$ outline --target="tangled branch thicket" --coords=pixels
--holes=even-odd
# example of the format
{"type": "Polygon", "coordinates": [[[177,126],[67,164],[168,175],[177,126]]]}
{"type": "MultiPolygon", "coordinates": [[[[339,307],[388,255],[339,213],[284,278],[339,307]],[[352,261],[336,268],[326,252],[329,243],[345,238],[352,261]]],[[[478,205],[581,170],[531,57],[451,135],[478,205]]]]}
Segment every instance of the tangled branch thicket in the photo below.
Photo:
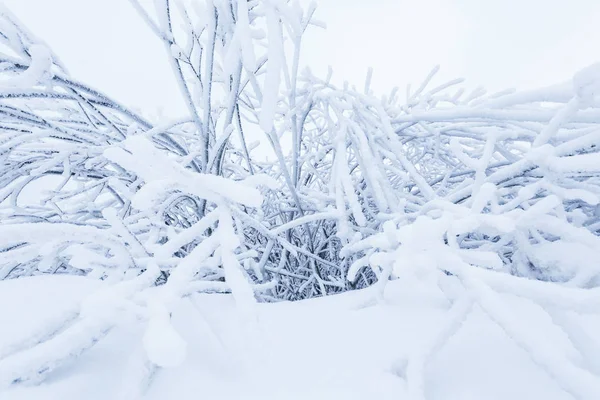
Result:
{"type": "MultiPolygon", "coordinates": [[[[339,87],[299,69],[302,34],[313,25],[314,8],[302,9],[297,2],[277,0],[210,0],[191,4],[157,0],[153,9],[129,0],[163,45],[187,107],[188,119],[153,123],[100,92],[72,78],[56,56],[6,9],[0,11],[0,279],[58,273],[86,275],[107,281],[102,290],[89,296],[75,320],[33,339],[29,338],[0,354],[0,388],[18,382],[40,381],[61,364],[92,346],[119,321],[115,313],[126,312],[149,320],[146,337],[170,337],[168,354],[178,354],[176,335],[168,320],[174,300],[198,292],[230,292],[245,315],[251,315],[256,301],[296,300],[370,287],[380,295],[389,279],[401,279],[441,289],[453,303],[449,320],[425,355],[449,337],[476,302],[569,392],[582,396],[599,391],[593,374],[568,360],[552,364],[494,296],[499,291],[530,298],[558,315],[568,309],[597,310],[600,303],[600,258],[600,64],[578,72],[571,82],[530,92],[464,93],[458,79],[430,89],[435,69],[416,90],[376,98],[367,81],[363,90],[339,87]],[[250,138],[258,133],[271,150],[273,162],[259,161],[250,138]],[[463,287],[463,294],[451,288],[451,281],[463,287]]],[[[418,354],[407,366],[409,387],[422,392],[425,356],[418,354]]],[[[165,363],[148,353],[151,363],[144,374],[165,363]]]]}
{"type": "Polygon", "coordinates": [[[600,256],[600,165],[597,153],[600,140],[600,68],[595,65],[577,74],[572,82],[530,92],[487,95],[483,90],[465,94],[457,80],[429,89],[435,69],[420,87],[404,96],[394,89],[389,96],[375,97],[367,81],[363,91],[335,85],[299,70],[302,33],[314,23],[314,7],[303,11],[295,2],[216,0],[188,7],[162,0],[152,10],[130,1],[163,45],[188,109],[189,119],[154,124],[95,89],[73,79],[53,53],[3,8],[0,20],[1,59],[0,104],[0,279],[46,273],[85,274],[114,282],[141,279],[151,285],[164,284],[181,295],[192,292],[231,292],[248,300],[297,300],[366,287],[417,269],[460,276],[468,265],[584,288],[597,287],[599,268],[579,260],[600,256]],[[259,132],[272,151],[274,162],[256,161],[248,137],[259,132]]]}

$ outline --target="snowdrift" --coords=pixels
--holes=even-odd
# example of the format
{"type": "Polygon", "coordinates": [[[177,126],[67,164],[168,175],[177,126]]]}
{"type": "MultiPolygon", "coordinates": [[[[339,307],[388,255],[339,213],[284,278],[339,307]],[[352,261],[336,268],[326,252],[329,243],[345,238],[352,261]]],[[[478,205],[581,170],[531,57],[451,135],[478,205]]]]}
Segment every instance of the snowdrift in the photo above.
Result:
{"type": "MultiPolygon", "coordinates": [[[[384,399],[415,398],[415,384],[423,386],[425,398],[430,400],[499,399],[525,399],[569,400],[575,398],[595,399],[598,381],[587,381],[589,391],[571,392],[575,383],[585,386],[585,374],[578,375],[584,366],[599,372],[600,343],[596,334],[600,329],[600,314],[548,311],[530,300],[510,294],[498,295],[498,300],[522,336],[497,324],[484,307],[474,306],[457,321],[451,321],[458,314],[441,290],[395,281],[388,285],[382,302],[374,301],[374,292],[368,289],[330,297],[294,303],[260,304],[255,319],[250,321],[240,315],[230,295],[192,295],[178,301],[172,313],[173,325],[187,345],[186,357],[179,366],[167,368],[149,367],[142,339],[147,322],[125,317],[97,345],[53,371],[41,386],[16,385],[0,392],[5,400],[90,399],[194,399],[199,397],[225,399],[384,399]],[[524,337],[534,339],[535,350],[523,342],[524,337]]],[[[14,353],[28,342],[40,340],[36,332],[54,332],[68,330],[78,323],[73,314],[86,294],[99,289],[100,283],[81,277],[59,277],[45,276],[0,282],[0,301],[7,306],[0,316],[0,350],[5,357],[0,363],[3,384],[14,353]]],[[[168,331],[152,340],[169,341],[168,331]]],[[[169,352],[171,344],[154,343],[169,352]]]]}

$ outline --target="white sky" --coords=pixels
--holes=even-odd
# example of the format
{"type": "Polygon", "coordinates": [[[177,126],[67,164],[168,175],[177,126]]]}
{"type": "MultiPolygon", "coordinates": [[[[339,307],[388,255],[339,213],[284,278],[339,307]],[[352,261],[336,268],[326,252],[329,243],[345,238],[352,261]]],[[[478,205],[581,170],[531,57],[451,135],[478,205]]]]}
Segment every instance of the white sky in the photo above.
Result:
{"type": "MultiPolygon", "coordinates": [[[[568,79],[579,69],[600,59],[600,0],[320,0],[316,16],[328,24],[327,30],[314,29],[305,38],[303,60],[312,66],[314,72],[324,76],[329,63],[334,69],[334,77],[362,86],[368,66],[374,67],[373,87],[377,92],[387,91],[397,85],[402,87],[411,81],[416,86],[435,64],[442,64],[441,80],[464,76],[471,87],[482,85],[494,91],[511,87],[526,88],[547,85],[568,79]]],[[[183,114],[183,107],[164,54],[164,48],[141,21],[126,0],[4,0],[5,4],[36,34],[45,40],[62,59],[73,76],[100,89],[124,103],[143,110],[146,115],[153,114],[161,107],[169,115],[183,114]]]]}

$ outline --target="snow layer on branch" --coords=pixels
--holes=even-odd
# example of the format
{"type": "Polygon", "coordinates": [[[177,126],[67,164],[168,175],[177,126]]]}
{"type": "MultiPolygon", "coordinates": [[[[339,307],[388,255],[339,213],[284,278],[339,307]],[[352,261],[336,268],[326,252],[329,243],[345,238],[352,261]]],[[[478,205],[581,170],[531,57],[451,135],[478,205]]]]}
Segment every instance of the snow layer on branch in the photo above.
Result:
{"type": "Polygon", "coordinates": [[[240,44],[242,56],[242,62],[245,69],[248,73],[254,73],[256,69],[256,59],[250,28],[248,2],[242,1],[237,1],[237,9],[236,34],[240,44]]]}
{"type": "Polygon", "coordinates": [[[220,211],[217,233],[219,237],[221,258],[223,263],[223,268],[225,272],[225,278],[226,282],[232,290],[232,294],[241,312],[248,313],[253,312],[254,305],[256,301],[253,290],[248,281],[240,264],[235,255],[234,251],[238,249],[240,245],[239,237],[235,233],[231,213],[223,206],[220,211]]]}
{"type": "Polygon", "coordinates": [[[19,73],[16,76],[4,81],[0,81],[0,89],[29,89],[52,78],[51,74],[51,70],[53,63],[51,51],[46,46],[36,44],[29,47],[29,51],[31,59],[30,63],[26,70],[19,73]]]}
{"type": "Polygon", "coordinates": [[[268,51],[267,74],[265,80],[265,84],[261,106],[260,117],[260,127],[265,133],[270,133],[273,128],[274,120],[276,113],[276,109],[279,97],[279,91],[281,75],[284,64],[284,52],[282,32],[280,20],[273,5],[267,3],[265,12],[268,30],[268,51]]]}
{"type": "Polygon", "coordinates": [[[195,173],[186,169],[158,149],[144,136],[138,135],[129,137],[122,143],[122,147],[109,147],[104,152],[104,156],[124,168],[133,172],[146,182],[143,188],[134,195],[133,202],[134,206],[140,210],[144,210],[152,208],[163,200],[170,191],[178,190],[217,203],[224,199],[249,206],[258,207],[262,202],[262,197],[259,191],[251,187],[216,175],[195,173]]]}

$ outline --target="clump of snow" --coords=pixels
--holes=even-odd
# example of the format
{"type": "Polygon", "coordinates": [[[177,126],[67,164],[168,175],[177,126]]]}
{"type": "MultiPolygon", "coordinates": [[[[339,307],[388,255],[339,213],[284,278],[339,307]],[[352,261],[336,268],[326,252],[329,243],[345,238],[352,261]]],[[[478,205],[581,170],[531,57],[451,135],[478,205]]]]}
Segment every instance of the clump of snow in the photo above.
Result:
{"type": "Polygon", "coordinates": [[[9,88],[28,89],[37,85],[42,84],[52,78],[52,74],[51,70],[53,63],[52,54],[46,46],[39,44],[34,44],[28,49],[30,56],[30,63],[26,69],[8,80],[0,82],[0,88],[9,88]]]}
{"type": "Polygon", "coordinates": [[[531,253],[532,258],[537,264],[541,266],[544,275],[555,281],[569,281],[572,286],[585,286],[590,279],[596,276],[598,270],[591,265],[590,260],[595,260],[600,258],[600,250],[582,244],[565,241],[555,241],[542,243],[532,246],[531,253]]]}
{"type": "Polygon", "coordinates": [[[595,63],[583,69],[574,75],[573,80],[573,85],[576,95],[582,100],[585,105],[591,102],[600,95],[600,63],[595,63]]]}
{"type": "Polygon", "coordinates": [[[163,367],[175,367],[182,364],[185,359],[187,344],[175,330],[168,319],[170,319],[168,311],[162,305],[155,305],[152,310],[152,314],[142,340],[144,348],[149,360],[158,366],[163,367]]]}
{"type": "Polygon", "coordinates": [[[260,205],[262,201],[261,193],[246,185],[238,184],[222,177],[209,174],[195,174],[187,170],[158,149],[145,137],[141,135],[135,135],[129,137],[118,146],[110,147],[104,150],[104,157],[135,173],[147,183],[136,194],[133,199],[133,205],[142,210],[151,208],[171,190],[178,189],[207,200],[218,201],[223,197],[239,203],[255,207],[260,205]]]}

